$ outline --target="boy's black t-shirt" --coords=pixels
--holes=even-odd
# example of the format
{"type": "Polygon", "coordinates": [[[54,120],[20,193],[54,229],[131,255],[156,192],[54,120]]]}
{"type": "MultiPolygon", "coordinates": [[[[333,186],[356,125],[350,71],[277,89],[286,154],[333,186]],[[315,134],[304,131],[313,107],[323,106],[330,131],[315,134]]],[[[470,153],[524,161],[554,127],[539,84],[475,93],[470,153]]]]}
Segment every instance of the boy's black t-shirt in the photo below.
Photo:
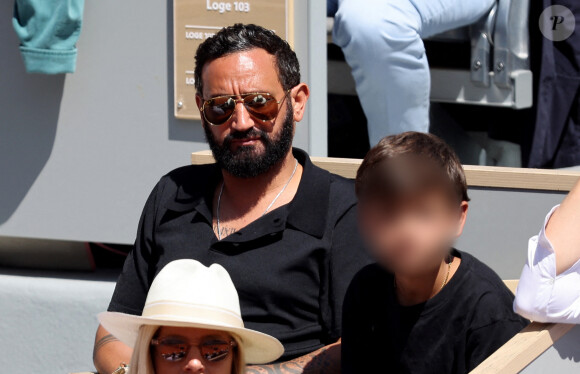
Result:
{"type": "Polygon", "coordinates": [[[402,373],[427,374],[466,373],[470,371],[527,325],[527,321],[513,312],[513,295],[500,278],[487,266],[469,254],[455,250],[452,253],[463,261],[447,285],[433,298],[422,304],[406,307],[399,304],[395,294],[393,274],[376,264],[366,266],[354,278],[347,292],[343,307],[342,374],[363,373],[402,373]]]}

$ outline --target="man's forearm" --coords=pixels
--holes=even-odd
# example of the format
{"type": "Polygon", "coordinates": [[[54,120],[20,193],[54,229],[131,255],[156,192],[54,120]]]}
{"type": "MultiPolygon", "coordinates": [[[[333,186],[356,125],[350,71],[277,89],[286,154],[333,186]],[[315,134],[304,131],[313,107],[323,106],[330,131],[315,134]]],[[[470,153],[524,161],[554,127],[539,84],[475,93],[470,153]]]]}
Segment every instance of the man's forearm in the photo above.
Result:
{"type": "Polygon", "coordinates": [[[246,370],[246,374],[297,374],[301,373],[308,374],[340,374],[340,362],[341,346],[339,342],[326,346],[308,354],[289,361],[274,364],[264,365],[256,365],[248,366],[246,370]]]}
{"type": "Polygon", "coordinates": [[[580,180],[553,214],[548,223],[546,229],[546,235],[552,244],[556,254],[556,265],[557,275],[565,271],[580,259],[580,180]]]}
{"type": "Polygon", "coordinates": [[[128,364],[132,354],[132,349],[117,339],[101,326],[99,326],[96,334],[93,355],[93,360],[95,367],[100,374],[109,374],[116,370],[123,362],[128,364]]]}

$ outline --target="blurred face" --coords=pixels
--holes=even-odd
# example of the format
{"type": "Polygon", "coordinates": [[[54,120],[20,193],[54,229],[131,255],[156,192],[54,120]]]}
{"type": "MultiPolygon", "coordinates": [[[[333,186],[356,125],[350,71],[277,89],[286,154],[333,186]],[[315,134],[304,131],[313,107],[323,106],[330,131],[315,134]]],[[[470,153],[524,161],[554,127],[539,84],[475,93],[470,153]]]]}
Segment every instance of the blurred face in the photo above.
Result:
{"type": "Polygon", "coordinates": [[[394,205],[363,199],[359,202],[359,223],[361,232],[376,260],[381,264],[397,274],[410,276],[419,275],[438,266],[448,253],[455,239],[461,234],[467,211],[467,202],[453,203],[441,193],[437,191],[431,191],[406,198],[394,205]]]}
{"type": "Polygon", "coordinates": [[[152,341],[151,352],[155,374],[203,373],[208,374],[231,374],[233,370],[235,343],[231,336],[224,332],[194,328],[174,327],[161,327],[152,341]]]}
{"type": "Polygon", "coordinates": [[[212,103],[225,102],[222,107],[214,106],[215,110],[212,112],[221,124],[210,124],[207,119],[202,120],[207,139],[214,156],[221,167],[232,175],[242,178],[254,177],[265,172],[286,157],[291,148],[294,131],[294,123],[302,118],[303,109],[300,103],[302,99],[306,103],[308,92],[306,85],[299,85],[286,92],[280,83],[274,57],[262,49],[252,49],[227,55],[206,64],[202,71],[203,93],[197,95],[197,104],[200,109],[208,106],[208,100],[215,99],[212,103]],[[244,104],[244,94],[261,93],[265,95],[251,96],[244,104]],[[269,111],[259,107],[260,102],[268,103],[269,111]],[[235,108],[231,117],[226,115],[218,117],[221,112],[227,113],[235,108]],[[267,113],[266,120],[257,110],[267,113]],[[232,100],[224,101],[224,96],[231,96],[232,100]]]}

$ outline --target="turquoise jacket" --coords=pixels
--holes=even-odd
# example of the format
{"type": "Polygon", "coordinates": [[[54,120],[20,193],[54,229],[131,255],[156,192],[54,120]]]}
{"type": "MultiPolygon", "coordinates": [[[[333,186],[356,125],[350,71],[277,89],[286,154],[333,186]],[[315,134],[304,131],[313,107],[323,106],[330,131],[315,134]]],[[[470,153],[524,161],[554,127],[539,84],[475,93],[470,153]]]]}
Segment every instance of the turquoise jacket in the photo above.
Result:
{"type": "Polygon", "coordinates": [[[80,33],[84,4],[84,0],[15,0],[13,19],[13,26],[20,40],[20,49],[27,72],[32,73],[56,74],[63,73],[71,73],[75,71],[77,53],[76,44],[80,33]]]}

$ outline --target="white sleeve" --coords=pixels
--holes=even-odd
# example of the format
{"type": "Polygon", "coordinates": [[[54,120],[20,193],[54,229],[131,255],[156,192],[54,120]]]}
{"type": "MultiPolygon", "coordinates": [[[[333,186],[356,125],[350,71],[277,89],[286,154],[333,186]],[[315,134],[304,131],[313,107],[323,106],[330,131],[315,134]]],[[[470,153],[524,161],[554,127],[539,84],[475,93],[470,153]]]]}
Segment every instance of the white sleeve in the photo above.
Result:
{"type": "Polygon", "coordinates": [[[521,315],[531,320],[541,322],[575,323],[580,325],[580,260],[556,277],[556,262],[554,249],[545,232],[546,225],[551,216],[558,206],[556,206],[547,215],[539,235],[530,238],[528,245],[528,257],[527,262],[523,269],[517,289],[514,305],[514,310],[521,315]]]}

